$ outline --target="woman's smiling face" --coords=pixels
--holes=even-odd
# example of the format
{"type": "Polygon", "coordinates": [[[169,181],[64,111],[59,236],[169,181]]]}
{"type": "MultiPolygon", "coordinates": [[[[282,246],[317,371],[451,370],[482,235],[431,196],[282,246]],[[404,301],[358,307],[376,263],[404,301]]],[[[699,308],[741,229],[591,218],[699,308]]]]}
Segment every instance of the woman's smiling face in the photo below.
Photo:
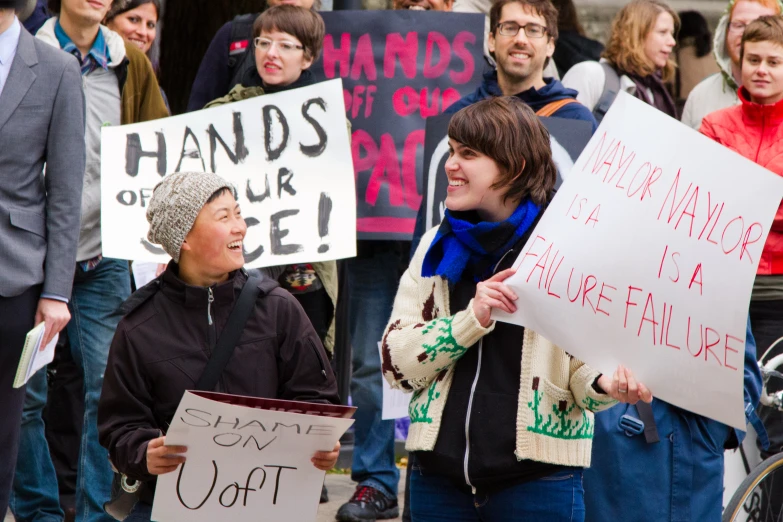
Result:
{"type": "Polygon", "coordinates": [[[503,200],[507,187],[494,187],[500,178],[500,169],[496,161],[484,154],[461,143],[449,138],[449,156],[445,164],[445,168],[449,183],[445,205],[450,211],[477,211],[482,220],[489,221],[501,221],[513,212],[513,203],[503,200]]]}

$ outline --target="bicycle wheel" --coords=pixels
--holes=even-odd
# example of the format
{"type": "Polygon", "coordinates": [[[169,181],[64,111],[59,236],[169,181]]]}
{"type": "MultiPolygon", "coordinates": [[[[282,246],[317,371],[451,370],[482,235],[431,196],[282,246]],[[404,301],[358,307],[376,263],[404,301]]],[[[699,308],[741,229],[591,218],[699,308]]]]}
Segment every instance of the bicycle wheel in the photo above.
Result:
{"type": "Polygon", "coordinates": [[[722,522],[783,522],[783,453],[773,456],[761,462],[741,484],[732,497],[723,514],[722,522]]]}

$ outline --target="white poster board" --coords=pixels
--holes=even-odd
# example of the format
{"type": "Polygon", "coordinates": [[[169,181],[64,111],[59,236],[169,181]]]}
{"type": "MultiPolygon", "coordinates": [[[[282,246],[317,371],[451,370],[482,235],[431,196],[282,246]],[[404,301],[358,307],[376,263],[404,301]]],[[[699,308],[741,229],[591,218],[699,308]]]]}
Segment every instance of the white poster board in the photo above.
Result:
{"type": "Polygon", "coordinates": [[[493,318],[527,326],[600,371],[612,375],[618,364],[626,365],[660,399],[740,429],[746,429],[743,408],[743,363],[748,307],[754,277],[768,231],[783,196],[783,179],[622,92],[549,206],[514,265],[518,272],[506,282],[520,295],[516,314],[493,313],[493,318]]]}
{"type": "Polygon", "coordinates": [[[217,173],[235,186],[248,229],[244,247],[247,267],[255,267],[331,260],[355,256],[356,204],[354,173],[346,121],[341,80],[337,79],[281,93],[266,95],[200,111],[148,122],[102,129],[101,156],[101,205],[102,247],[104,256],[140,261],[167,263],[168,258],[160,247],[147,242],[148,225],[145,215],[154,188],[166,174],[183,171],[207,171],[217,173]]]}
{"type": "Polygon", "coordinates": [[[162,522],[212,522],[216,521],[315,522],[325,472],[315,468],[310,459],[316,451],[331,451],[341,436],[354,422],[349,417],[356,409],[349,407],[242,397],[216,393],[187,391],[184,395],[166,435],[166,445],[187,445],[186,462],[175,471],[158,477],[151,520],[162,522]]]}

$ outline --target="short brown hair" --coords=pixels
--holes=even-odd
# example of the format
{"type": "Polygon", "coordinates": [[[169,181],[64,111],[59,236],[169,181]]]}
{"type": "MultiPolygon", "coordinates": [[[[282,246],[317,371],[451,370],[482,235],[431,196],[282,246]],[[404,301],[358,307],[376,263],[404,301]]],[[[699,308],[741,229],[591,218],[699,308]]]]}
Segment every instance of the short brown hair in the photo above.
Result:
{"type": "Polygon", "coordinates": [[[448,137],[489,157],[497,163],[500,171],[500,179],[491,187],[496,189],[508,187],[503,199],[521,200],[528,197],[536,204],[543,205],[549,200],[556,181],[557,171],[552,157],[549,132],[532,110],[517,97],[495,97],[480,101],[458,111],[451,119],[448,130],[448,137]]]}
{"type": "Polygon", "coordinates": [[[525,10],[531,11],[544,19],[548,36],[555,40],[558,38],[558,12],[550,0],[497,0],[492,6],[489,13],[490,21],[490,32],[494,34],[499,24],[503,8],[507,5],[515,2],[521,4],[525,10]]]}
{"type": "Polygon", "coordinates": [[[263,32],[279,31],[292,35],[300,41],[304,49],[305,56],[313,60],[317,60],[322,50],[325,33],[325,28],[323,20],[320,15],[312,10],[297,6],[285,4],[271,7],[258,16],[253,25],[253,37],[257,37],[263,32]]]}
{"type": "MultiPolygon", "coordinates": [[[[678,31],[680,23],[678,15],[665,3],[659,0],[634,0],[622,8],[615,17],[612,23],[609,40],[602,56],[622,72],[637,75],[643,77],[649,76],[657,72],[656,67],[645,54],[645,40],[653,29],[659,15],[663,12],[669,13],[674,21],[675,35],[678,31]]],[[[674,78],[676,66],[671,56],[662,72],[664,82],[674,78]]]]}
{"type": "Polygon", "coordinates": [[[783,47],[783,16],[779,15],[766,15],[758,18],[747,25],[742,36],[740,54],[740,62],[744,61],[745,42],[771,42],[783,47]]]}

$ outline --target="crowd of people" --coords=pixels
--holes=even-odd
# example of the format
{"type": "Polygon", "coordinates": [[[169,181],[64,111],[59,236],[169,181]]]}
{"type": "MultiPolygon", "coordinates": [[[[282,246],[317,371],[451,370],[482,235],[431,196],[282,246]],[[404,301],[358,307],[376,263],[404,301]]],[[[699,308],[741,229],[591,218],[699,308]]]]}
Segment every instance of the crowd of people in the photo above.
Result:
{"type": "MultiPolygon", "coordinates": [[[[731,0],[712,37],[705,19],[697,12],[677,13],[662,0],[633,0],[620,9],[603,44],[587,37],[571,0],[394,0],[393,9],[480,12],[486,14],[486,68],[479,88],[449,106],[446,212],[442,224],[408,241],[357,241],[357,256],[341,261],[352,361],[350,398],[356,408],[351,473],[357,489],[336,515],[343,522],[384,520],[400,516],[394,421],[382,419],[382,379],[411,394],[405,521],[495,521],[720,520],[723,492],[723,451],[740,445],[745,433],[660,400],[624,366],[602,375],[530,329],[491,320],[492,309],[513,313],[519,297],[503,282],[553,196],[557,173],[543,116],[588,122],[594,131],[621,90],[779,175],[783,175],[783,5],[776,0],[731,0]],[[574,429],[561,433],[537,426],[532,404],[560,412],[574,429]],[[649,428],[634,434],[617,427],[629,415],[649,428]]],[[[17,522],[105,521],[120,479],[141,485],[123,519],[149,521],[157,477],[175,471],[187,458],[187,448],[166,445],[166,430],[185,390],[199,388],[234,311],[251,291],[253,303],[236,349],[209,389],[239,395],[341,404],[332,367],[338,306],[338,266],[334,260],[245,270],[242,243],[247,231],[234,186],[213,172],[169,173],[157,187],[147,205],[148,239],[172,257],[151,283],[135,290],[128,261],[103,257],[101,234],[101,155],[101,128],[169,117],[169,104],[157,81],[155,45],[161,0],[0,0],[0,243],[0,484],[0,516],[10,508],[17,522]],[[72,456],[74,498],[68,500],[45,408],[53,399],[46,371],[38,371],[21,389],[12,386],[27,332],[43,321],[45,345],[59,333],[58,356],[73,367],[76,384],[67,394],[79,413],[64,415],[79,442],[72,456]]],[[[188,112],[311,85],[326,33],[318,0],[268,0],[264,11],[237,17],[218,29],[199,67],[188,102],[188,112]]],[[[762,380],[756,361],[783,333],[783,206],[775,218],[758,267],[748,314],[744,376],[745,411],[765,456],[783,452],[783,414],[758,405],[762,380]]],[[[341,447],[313,454],[312,464],[323,471],[335,466],[341,447]]]]}

